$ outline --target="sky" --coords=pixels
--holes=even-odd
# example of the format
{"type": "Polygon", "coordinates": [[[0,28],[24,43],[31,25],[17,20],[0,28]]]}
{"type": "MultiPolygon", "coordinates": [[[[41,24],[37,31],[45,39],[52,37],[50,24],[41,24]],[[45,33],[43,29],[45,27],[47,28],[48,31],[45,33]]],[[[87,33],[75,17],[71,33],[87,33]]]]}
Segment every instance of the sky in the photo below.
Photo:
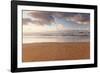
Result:
{"type": "Polygon", "coordinates": [[[22,22],[23,26],[23,33],[41,33],[56,32],[62,31],[77,30],[85,30],[89,31],[90,29],[90,14],[88,13],[82,13],[66,12],[58,12],[42,11],[38,11],[30,10],[32,11],[24,10],[23,13],[22,21],[23,23],[22,22]]]}

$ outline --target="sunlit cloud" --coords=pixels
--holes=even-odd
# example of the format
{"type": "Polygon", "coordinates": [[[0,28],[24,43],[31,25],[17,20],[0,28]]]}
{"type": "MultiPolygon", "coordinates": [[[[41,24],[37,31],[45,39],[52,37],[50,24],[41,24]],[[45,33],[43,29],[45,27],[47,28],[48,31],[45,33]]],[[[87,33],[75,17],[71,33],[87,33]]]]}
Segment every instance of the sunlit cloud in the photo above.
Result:
{"type": "Polygon", "coordinates": [[[29,24],[23,26],[23,34],[32,33],[38,33],[42,32],[40,33],[46,32],[46,33],[55,31],[59,31],[57,30],[60,29],[58,30],[63,29],[63,27],[59,27],[62,25],[56,25],[58,24],[49,26],[45,25],[41,25],[43,26],[39,25],[41,26],[31,23],[27,23],[29,24]]]}
{"type": "Polygon", "coordinates": [[[27,24],[29,25],[25,25],[23,26],[24,30],[23,28],[23,33],[27,33],[40,32],[45,32],[46,30],[46,26],[39,26],[35,24],[29,23],[27,24]]]}
{"type": "Polygon", "coordinates": [[[66,29],[63,24],[58,24],[57,27],[58,30],[66,30],[66,29]]]}

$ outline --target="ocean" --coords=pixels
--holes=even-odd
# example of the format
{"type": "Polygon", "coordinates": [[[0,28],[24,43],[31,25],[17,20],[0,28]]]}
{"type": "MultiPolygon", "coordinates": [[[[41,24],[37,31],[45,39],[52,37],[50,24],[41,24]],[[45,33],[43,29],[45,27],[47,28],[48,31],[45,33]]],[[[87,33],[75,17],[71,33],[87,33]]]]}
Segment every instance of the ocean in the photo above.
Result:
{"type": "Polygon", "coordinates": [[[23,43],[38,43],[51,42],[89,42],[90,40],[90,36],[88,35],[72,35],[74,36],[70,35],[71,36],[66,35],[68,36],[23,36],[23,43]]]}

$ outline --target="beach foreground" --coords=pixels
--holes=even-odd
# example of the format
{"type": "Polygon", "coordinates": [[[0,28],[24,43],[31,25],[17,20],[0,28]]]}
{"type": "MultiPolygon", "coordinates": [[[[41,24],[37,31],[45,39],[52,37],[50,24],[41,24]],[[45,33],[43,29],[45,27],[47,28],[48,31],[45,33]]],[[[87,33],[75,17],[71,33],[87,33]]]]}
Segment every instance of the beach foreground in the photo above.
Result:
{"type": "Polygon", "coordinates": [[[72,42],[68,43],[70,42],[59,43],[55,43],[51,42],[52,43],[35,43],[27,44],[23,44],[22,55],[22,61],[24,62],[28,62],[43,61],[47,61],[62,60],[72,60],[85,59],[89,59],[90,57],[90,43],[88,42],[72,42]]]}

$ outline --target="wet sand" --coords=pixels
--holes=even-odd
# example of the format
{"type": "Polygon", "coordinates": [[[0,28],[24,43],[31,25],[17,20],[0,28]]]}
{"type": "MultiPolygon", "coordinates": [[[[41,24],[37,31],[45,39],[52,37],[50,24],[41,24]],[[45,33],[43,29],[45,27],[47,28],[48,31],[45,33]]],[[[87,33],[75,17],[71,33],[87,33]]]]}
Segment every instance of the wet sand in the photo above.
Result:
{"type": "Polygon", "coordinates": [[[22,58],[23,62],[28,62],[43,61],[47,61],[62,60],[70,60],[85,59],[89,59],[90,57],[90,43],[88,42],[80,42],[82,43],[78,42],[74,42],[66,43],[68,42],[62,43],[56,43],[50,42],[52,43],[35,43],[27,44],[23,44],[23,47],[22,52],[23,50],[22,54],[22,58]]]}

